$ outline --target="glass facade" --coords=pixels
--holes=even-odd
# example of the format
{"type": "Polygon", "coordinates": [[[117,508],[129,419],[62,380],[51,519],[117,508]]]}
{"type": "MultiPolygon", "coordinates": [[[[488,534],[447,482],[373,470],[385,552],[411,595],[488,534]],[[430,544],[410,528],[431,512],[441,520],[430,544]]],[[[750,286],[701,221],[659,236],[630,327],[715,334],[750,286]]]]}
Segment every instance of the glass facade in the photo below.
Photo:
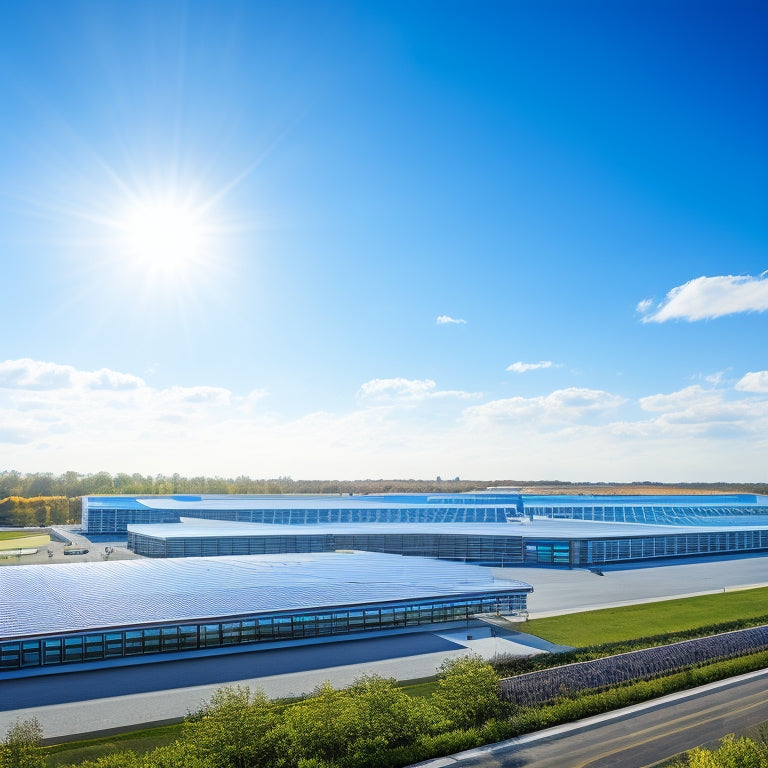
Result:
{"type": "Polygon", "coordinates": [[[763,550],[768,549],[768,530],[755,530],[729,531],[725,529],[721,532],[702,532],[664,536],[654,536],[585,541],[581,542],[580,553],[576,558],[576,564],[586,565],[625,561],[710,554],[721,554],[763,550]]]}
{"type": "Polygon", "coordinates": [[[550,505],[526,505],[526,513],[532,517],[540,517],[554,519],[606,522],[675,525],[726,525],[735,521],[739,524],[751,523],[764,524],[768,523],[768,509],[765,505],[743,506],[705,506],[693,505],[677,506],[632,504],[634,505],[576,505],[570,506],[550,505]]]}
{"type": "Polygon", "coordinates": [[[464,620],[478,613],[515,612],[526,610],[527,591],[515,591],[446,597],[409,602],[372,604],[323,608],[287,614],[280,613],[205,619],[200,621],[84,632],[0,642],[0,672],[87,662],[104,662],[112,659],[174,653],[291,640],[373,631],[379,631],[464,620]]]}
{"type": "Polygon", "coordinates": [[[127,535],[129,549],[145,557],[166,558],[233,555],[331,552],[337,550],[355,550],[416,556],[504,566],[522,562],[522,536],[499,536],[433,532],[395,533],[385,531],[361,534],[325,533],[314,534],[303,531],[294,535],[273,535],[190,537],[163,538],[129,531],[127,535]]]}

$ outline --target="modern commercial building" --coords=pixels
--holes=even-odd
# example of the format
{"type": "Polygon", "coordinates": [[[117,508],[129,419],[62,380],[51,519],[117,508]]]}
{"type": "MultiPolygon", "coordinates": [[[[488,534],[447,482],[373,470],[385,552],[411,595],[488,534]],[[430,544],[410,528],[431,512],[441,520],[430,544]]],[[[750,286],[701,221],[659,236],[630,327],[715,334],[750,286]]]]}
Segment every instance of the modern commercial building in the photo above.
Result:
{"type": "Polygon", "coordinates": [[[414,494],[393,496],[179,496],[133,497],[83,497],[82,525],[84,532],[91,535],[125,533],[129,524],[164,523],[178,522],[183,517],[228,521],[294,525],[328,523],[457,522],[504,522],[509,518],[523,515],[523,505],[519,495],[468,495],[463,498],[414,494]]]}
{"type": "Polygon", "coordinates": [[[518,581],[495,580],[487,568],[375,553],[328,553],[106,562],[0,568],[0,678],[92,667],[167,660],[177,657],[239,652],[375,634],[392,634],[465,622],[476,614],[523,612],[532,586],[518,581]],[[46,595],[45,607],[30,597],[46,595]]]}
{"type": "Polygon", "coordinates": [[[185,517],[226,521],[293,525],[351,523],[503,523],[524,517],[674,525],[761,524],[768,519],[768,497],[744,494],[732,495],[648,496],[540,496],[491,489],[488,493],[453,494],[409,494],[385,496],[216,496],[84,497],[83,502],[82,527],[86,535],[125,534],[128,524],[174,523],[185,517]]]}
{"type": "Polygon", "coordinates": [[[684,526],[589,522],[569,520],[538,519],[531,522],[485,524],[469,523],[458,524],[392,523],[386,525],[366,523],[324,524],[300,526],[228,523],[183,518],[179,524],[128,525],[128,548],[140,555],[152,558],[168,558],[247,554],[331,552],[337,550],[360,550],[443,559],[494,566],[547,565],[582,567],[666,558],[768,551],[768,520],[763,527],[737,526],[684,526]]]}

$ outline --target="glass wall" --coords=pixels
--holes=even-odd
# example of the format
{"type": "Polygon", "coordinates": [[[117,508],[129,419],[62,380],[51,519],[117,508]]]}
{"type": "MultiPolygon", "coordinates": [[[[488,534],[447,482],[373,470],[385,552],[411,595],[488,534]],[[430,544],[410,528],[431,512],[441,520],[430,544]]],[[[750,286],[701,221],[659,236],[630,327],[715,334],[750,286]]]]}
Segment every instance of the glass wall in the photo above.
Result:
{"type": "Polygon", "coordinates": [[[514,612],[526,610],[527,592],[511,591],[490,595],[482,594],[415,602],[331,608],[293,614],[256,615],[233,619],[212,619],[197,623],[171,624],[160,626],[127,628],[31,639],[0,642],[0,672],[19,669],[108,660],[123,657],[149,655],[268,642],[391,629],[467,619],[477,613],[514,612]]]}
{"type": "Polygon", "coordinates": [[[606,540],[597,540],[582,543],[579,551],[578,564],[585,565],[633,560],[713,554],[733,553],[768,549],[768,530],[731,531],[725,530],[718,532],[695,533],[606,540]]]}
{"type": "Polygon", "coordinates": [[[162,539],[128,531],[128,548],[139,555],[155,558],[266,554],[332,552],[336,550],[356,550],[436,558],[501,566],[523,563],[522,536],[490,536],[449,533],[423,533],[401,534],[388,533],[344,534],[340,533],[314,534],[302,532],[292,535],[260,535],[235,537],[187,538],[162,539]]]}

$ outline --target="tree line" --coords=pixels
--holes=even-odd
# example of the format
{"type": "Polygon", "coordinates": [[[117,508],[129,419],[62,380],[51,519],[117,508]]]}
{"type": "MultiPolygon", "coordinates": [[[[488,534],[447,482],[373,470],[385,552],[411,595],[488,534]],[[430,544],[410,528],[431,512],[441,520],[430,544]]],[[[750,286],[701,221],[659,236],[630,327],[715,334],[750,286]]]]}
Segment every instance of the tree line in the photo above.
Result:
{"type": "Polygon", "coordinates": [[[68,471],[58,475],[51,473],[23,473],[13,470],[2,470],[0,474],[0,499],[13,496],[27,498],[53,496],[71,498],[89,495],[251,494],[320,494],[343,493],[366,494],[397,493],[461,493],[496,486],[508,486],[568,493],[608,493],[649,491],[661,493],[670,488],[716,493],[768,493],[768,484],[698,483],[682,483],[672,486],[659,483],[582,483],[547,480],[463,480],[459,478],[427,480],[413,479],[309,480],[295,480],[288,476],[266,479],[256,479],[243,475],[232,478],[199,476],[186,477],[177,473],[150,475],[105,472],[83,473],[68,471]]]}
{"type": "Polygon", "coordinates": [[[57,496],[72,497],[92,495],[249,494],[266,494],[399,493],[462,492],[484,488],[489,485],[510,485],[513,481],[462,481],[457,478],[451,480],[371,479],[349,481],[329,480],[295,480],[290,477],[256,479],[242,475],[232,478],[199,476],[185,477],[177,473],[150,475],[101,472],[86,474],[70,471],[57,475],[50,473],[22,473],[12,470],[0,471],[0,499],[11,496],[26,497],[57,496]]]}

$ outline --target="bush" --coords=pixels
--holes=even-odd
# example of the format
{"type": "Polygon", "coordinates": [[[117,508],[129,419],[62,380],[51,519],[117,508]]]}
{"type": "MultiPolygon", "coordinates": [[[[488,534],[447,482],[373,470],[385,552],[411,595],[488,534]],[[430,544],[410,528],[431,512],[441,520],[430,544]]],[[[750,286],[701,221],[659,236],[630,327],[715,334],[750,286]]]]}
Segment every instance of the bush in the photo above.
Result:
{"type": "Polygon", "coordinates": [[[0,767],[5,768],[45,768],[45,759],[41,746],[43,732],[40,723],[35,717],[24,721],[18,721],[9,728],[3,741],[0,745],[0,767]]]}

